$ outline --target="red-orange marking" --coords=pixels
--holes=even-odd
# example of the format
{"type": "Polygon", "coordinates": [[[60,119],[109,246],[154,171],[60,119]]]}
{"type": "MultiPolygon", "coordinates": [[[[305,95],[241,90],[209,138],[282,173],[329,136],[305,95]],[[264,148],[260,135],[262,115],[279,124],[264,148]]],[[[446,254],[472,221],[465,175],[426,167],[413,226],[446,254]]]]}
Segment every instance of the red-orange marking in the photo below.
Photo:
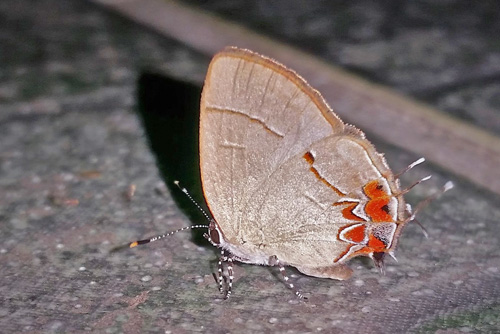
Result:
{"type": "Polygon", "coordinates": [[[331,184],[324,178],[322,177],[313,165],[314,161],[315,161],[314,157],[310,152],[306,152],[303,157],[307,162],[311,165],[310,170],[316,177],[340,196],[344,196],[346,195],[337,188],[331,184]]]}
{"type": "Polygon", "coordinates": [[[313,164],[315,160],[313,156],[310,152],[306,152],[303,157],[304,157],[305,160],[311,165],[313,164]]]}
{"type": "Polygon", "coordinates": [[[383,207],[388,205],[390,200],[389,196],[373,199],[368,202],[365,207],[365,213],[371,217],[373,222],[392,222],[393,220],[390,214],[383,209],[383,207]]]}
{"type": "Polygon", "coordinates": [[[353,202],[346,201],[342,202],[338,202],[332,204],[335,206],[342,205],[348,205],[342,211],[342,213],[343,217],[349,220],[360,221],[364,221],[366,220],[362,218],[353,213],[353,210],[357,207],[359,203],[357,202],[353,202]]]}
{"type": "MultiPolygon", "coordinates": [[[[368,255],[374,252],[383,252],[387,251],[386,245],[380,240],[375,237],[374,235],[370,234],[367,246],[364,247],[351,254],[349,257],[351,258],[360,255],[368,255]]],[[[346,252],[342,253],[342,255],[338,257],[336,261],[344,256],[349,251],[350,247],[349,247],[346,252]]]]}
{"type": "Polygon", "coordinates": [[[368,247],[373,252],[382,252],[387,249],[385,243],[375,237],[374,235],[370,234],[368,244],[367,248],[368,247]]]}
{"type": "Polygon", "coordinates": [[[345,238],[355,243],[360,243],[364,240],[365,234],[365,225],[361,224],[358,226],[348,230],[344,235],[345,238]]]}
{"type": "Polygon", "coordinates": [[[373,222],[392,222],[393,219],[388,209],[388,205],[390,201],[391,197],[384,191],[382,186],[379,184],[378,180],[374,180],[369,182],[365,185],[363,189],[365,193],[370,199],[367,203],[365,207],[365,211],[367,215],[371,218],[373,222]]]}
{"type": "Polygon", "coordinates": [[[382,197],[388,195],[379,184],[378,180],[374,180],[369,182],[365,185],[363,189],[365,193],[370,199],[382,197]]]}

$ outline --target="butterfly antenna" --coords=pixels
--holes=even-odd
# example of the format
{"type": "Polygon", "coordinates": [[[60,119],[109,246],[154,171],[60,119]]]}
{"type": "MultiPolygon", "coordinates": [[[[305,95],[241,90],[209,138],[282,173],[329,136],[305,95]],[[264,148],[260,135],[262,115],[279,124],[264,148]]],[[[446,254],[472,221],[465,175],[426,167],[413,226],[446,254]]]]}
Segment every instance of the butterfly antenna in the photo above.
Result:
{"type": "MultiPolygon", "coordinates": [[[[207,225],[195,225],[191,226],[184,227],[174,231],[168,232],[164,234],[153,237],[146,239],[134,241],[129,244],[129,248],[133,248],[137,246],[153,242],[164,238],[172,235],[179,232],[192,229],[200,228],[204,228],[208,229],[210,227],[207,225]]],[[[179,181],[175,180],[174,183],[190,200],[206,218],[209,222],[211,219],[203,208],[195,201],[186,188],[180,186],[179,181]]]]}
{"type": "Polygon", "coordinates": [[[133,248],[139,245],[141,245],[156,241],[172,235],[179,232],[192,229],[201,228],[208,228],[208,226],[206,225],[192,225],[194,226],[189,226],[185,227],[160,235],[146,239],[140,240],[135,241],[129,244],[129,248],[133,248]]]}
{"type": "Polygon", "coordinates": [[[206,218],[209,222],[212,220],[210,217],[203,208],[199,205],[197,201],[196,202],[186,188],[180,186],[180,184],[178,180],[175,180],[174,183],[189,199],[197,208],[206,218]]]}

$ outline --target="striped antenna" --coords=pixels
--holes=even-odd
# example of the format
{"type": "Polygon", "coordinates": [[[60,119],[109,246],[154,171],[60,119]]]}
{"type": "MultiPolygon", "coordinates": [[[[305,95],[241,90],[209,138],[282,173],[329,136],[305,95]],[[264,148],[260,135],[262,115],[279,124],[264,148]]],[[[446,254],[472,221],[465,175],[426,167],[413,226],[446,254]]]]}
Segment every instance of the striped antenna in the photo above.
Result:
{"type": "Polygon", "coordinates": [[[177,180],[175,180],[174,183],[190,200],[198,209],[206,218],[209,222],[212,220],[208,214],[206,212],[193,198],[186,188],[180,186],[180,182],[177,180]]]}
{"type": "MultiPolygon", "coordinates": [[[[146,239],[134,241],[129,244],[129,248],[133,248],[137,246],[153,242],[164,238],[172,235],[179,232],[192,229],[200,228],[204,228],[208,229],[210,227],[207,225],[194,225],[185,227],[160,235],[146,239]]],[[[186,188],[180,186],[179,181],[175,180],[174,183],[190,200],[206,218],[210,223],[211,219],[205,211],[192,197],[186,188]]]]}
{"type": "Polygon", "coordinates": [[[145,244],[159,240],[172,235],[179,232],[192,229],[201,228],[207,228],[208,230],[209,225],[192,225],[194,226],[189,226],[178,229],[174,231],[168,232],[164,234],[153,237],[146,239],[135,241],[129,244],[129,247],[132,248],[136,247],[136,246],[145,244]]]}

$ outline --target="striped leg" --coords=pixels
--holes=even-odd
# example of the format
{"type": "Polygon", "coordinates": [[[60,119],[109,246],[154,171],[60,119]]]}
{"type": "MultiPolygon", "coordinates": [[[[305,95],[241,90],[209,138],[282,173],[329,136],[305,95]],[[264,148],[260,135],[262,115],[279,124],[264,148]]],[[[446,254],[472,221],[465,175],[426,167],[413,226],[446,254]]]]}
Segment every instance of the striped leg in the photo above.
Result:
{"type": "Polygon", "coordinates": [[[218,273],[217,278],[218,282],[219,290],[221,294],[224,293],[223,284],[223,262],[225,262],[227,258],[225,255],[225,252],[222,248],[221,251],[221,256],[219,257],[218,266],[218,273]]]}
{"type": "Polygon", "coordinates": [[[224,250],[221,248],[221,255],[218,262],[218,273],[217,277],[219,288],[220,293],[224,293],[224,299],[229,298],[232,292],[232,288],[234,276],[233,265],[233,260],[231,256],[227,256],[224,250]],[[228,280],[224,276],[223,263],[227,261],[228,280]],[[227,280],[227,288],[225,291],[223,284],[227,280]]]}
{"type": "Polygon", "coordinates": [[[227,292],[226,291],[225,299],[229,298],[231,294],[232,290],[233,281],[234,277],[233,268],[233,261],[231,257],[226,257],[228,264],[227,268],[229,277],[227,292]]]}
{"type": "Polygon", "coordinates": [[[271,265],[275,265],[279,266],[279,269],[282,276],[285,282],[288,286],[295,294],[299,299],[302,299],[307,300],[307,297],[304,297],[301,292],[297,289],[293,283],[289,282],[289,278],[283,265],[275,255],[271,260],[270,263],[271,265]]]}

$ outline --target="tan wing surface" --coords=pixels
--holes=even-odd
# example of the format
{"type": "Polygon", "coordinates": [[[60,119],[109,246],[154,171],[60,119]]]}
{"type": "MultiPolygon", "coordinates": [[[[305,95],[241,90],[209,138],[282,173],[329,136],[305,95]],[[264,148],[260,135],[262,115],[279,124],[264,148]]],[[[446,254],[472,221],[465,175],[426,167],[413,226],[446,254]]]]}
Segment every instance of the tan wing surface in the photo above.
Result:
{"type": "MultiPolygon", "coordinates": [[[[247,201],[241,226],[252,226],[244,230],[245,242],[267,249],[269,254],[275,255],[284,262],[295,266],[306,263],[313,267],[330,266],[339,255],[346,251],[347,243],[338,240],[339,228],[357,222],[347,219],[341,211],[347,206],[338,204],[345,201],[350,202],[358,201],[361,209],[368,199],[362,190],[364,185],[373,179],[383,183],[385,180],[359,140],[354,137],[332,135],[312,144],[304,154],[300,154],[283,163],[280,167],[253,195],[251,200],[247,201]],[[312,163],[311,156],[315,159],[312,163]]],[[[364,212],[358,211],[359,217],[363,219],[364,212]]],[[[364,217],[368,221],[368,217],[364,217]]]]}
{"type": "Polygon", "coordinates": [[[229,235],[236,235],[243,220],[248,213],[243,210],[251,199],[285,161],[305,150],[309,145],[335,133],[342,133],[344,124],[334,115],[318,93],[307,85],[298,75],[273,61],[244,50],[229,49],[216,55],[210,65],[202,95],[200,119],[200,157],[201,175],[205,197],[212,213],[222,229],[229,235]]]}

